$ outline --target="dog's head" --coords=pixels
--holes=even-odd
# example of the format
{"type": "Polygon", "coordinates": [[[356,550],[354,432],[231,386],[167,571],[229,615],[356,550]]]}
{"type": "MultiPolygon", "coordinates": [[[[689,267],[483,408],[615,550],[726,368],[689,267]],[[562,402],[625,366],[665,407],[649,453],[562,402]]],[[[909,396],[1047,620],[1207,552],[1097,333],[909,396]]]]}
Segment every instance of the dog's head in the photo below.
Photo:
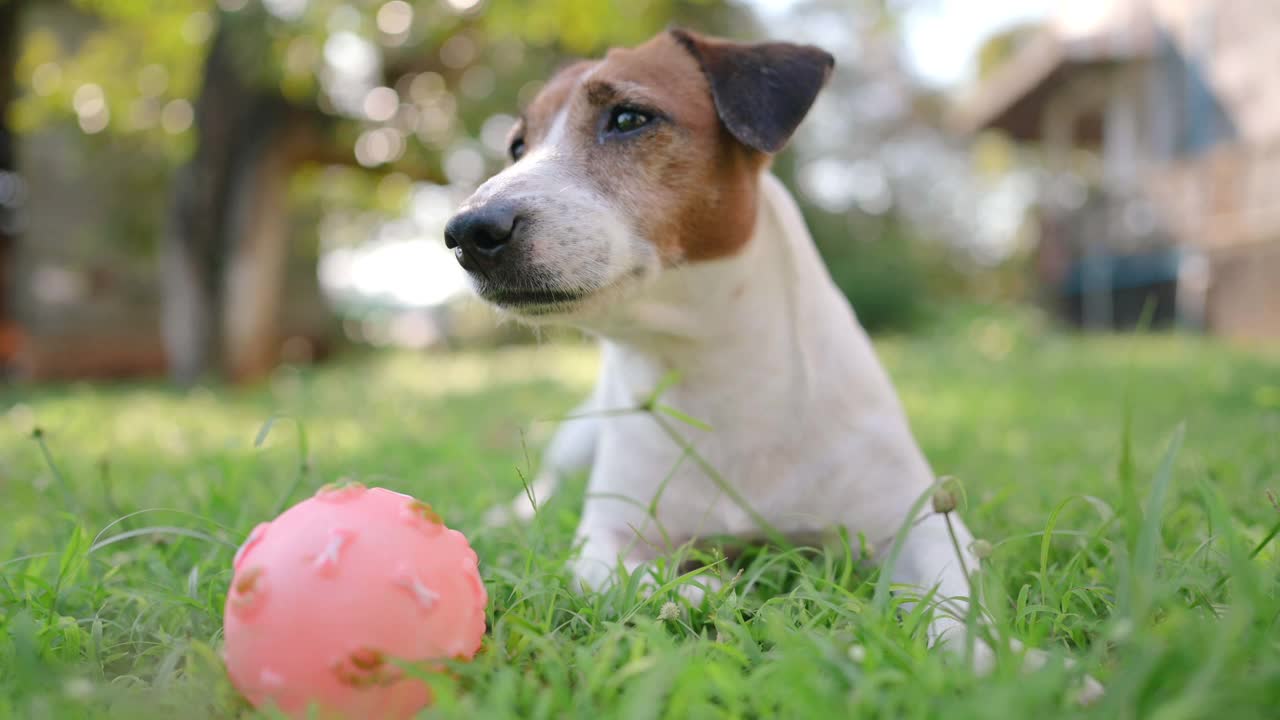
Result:
{"type": "Polygon", "coordinates": [[[511,165],[482,185],[448,223],[445,238],[482,298],[509,312],[530,319],[572,316],[617,300],[668,266],[734,255],[749,239],[755,224],[758,176],[771,154],[781,149],[809,110],[833,66],[833,57],[818,48],[784,43],[740,44],[672,29],[635,48],[611,50],[602,60],[577,62],[555,74],[522,115],[509,136],[511,165]]]}

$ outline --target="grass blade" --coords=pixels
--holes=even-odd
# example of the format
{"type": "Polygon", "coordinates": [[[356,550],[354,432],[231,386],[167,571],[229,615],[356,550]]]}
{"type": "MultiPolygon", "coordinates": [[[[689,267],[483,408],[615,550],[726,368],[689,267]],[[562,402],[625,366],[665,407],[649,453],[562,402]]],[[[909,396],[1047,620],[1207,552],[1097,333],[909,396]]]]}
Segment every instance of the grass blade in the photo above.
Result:
{"type": "Polygon", "coordinates": [[[298,418],[284,415],[273,415],[266,420],[255,438],[254,448],[260,448],[265,441],[277,420],[284,419],[292,420],[296,430],[296,445],[298,456],[298,464],[292,482],[280,498],[272,512],[271,517],[280,515],[288,505],[292,497],[303,484],[310,470],[309,451],[308,439],[304,424],[298,418]]]}
{"type": "MultiPolygon", "coordinates": [[[[1133,457],[1133,431],[1134,381],[1135,363],[1131,349],[1124,386],[1123,397],[1121,447],[1117,470],[1117,477],[1121,492],[1120,509],[1125,533],[1126,545],[1131,557],[1136,554],[1141,530],[1143,514],[1138,498],[1135,463],[1133,457]]],[[[1134,333],[1140,337],[1148,333],[1155,311],[1155,297],[1148,296],[1144,303],[1134,333]]]]}
{"type": "Polygon", "coordinates": [[[254,439],[254,448],[261,448],[272,430],[278,416],[272,415],[263,423],[254,439]]]}
{"type": "Polygon", "coordinates": [[[1131,390],[1126,388],[1121,437],[1121,452],[1117,469],[1117,478],[1121,493],[1120,504],[1120,512],[1125,533],[1126,546],[1131,556],[1136,553],[1142,525],[1143,512],[1138,500],[1136,484],[1136,473],[1132,449],[1133,442],[1132,435],[1133,414],[1131,390]]]}
{"type": "Polygon", "coordinates": [[[659,403],[654,406],[655,411],[660,412],[688,425],[704,431],[711,431],[714,429],[707,423],[697,419],[669,405],[659,403]]]}
{"type": "Polygon", "coordinates": [[[65,477],[59,469],[45,440],[45,432],[40,428],[35,428],[31,434],[32,439],[37,443],[44,461],[54,478],[63,496],[65,505],[73,514],[77,514],[79,509],[76,499],[65,477]]]}
{"type": "Polygon", "coordinates": [[[680,375],[677,371],[673,370],[662,377],[651,393],[640,406],[643,410],[649,410],[655,407],[663,394],[669,389],[677,384],[680,380],[680,375]]]}
{"type": "Polygon", "coordinates": [[[1051,513],[1042,536],[1039,560],[1040,577],[1039,582],[1041,590],[1042,600],[1052,597],[1048,583],[1048,563],[1052,540],[1059,517],[1062,512],[1077,496],[1072,496],[1059,503],[1051,513]]]}
{"type": "Polygon", "coordinates": [[[97,542],[88,548],[87,553],[93,553],[101,549],[117,543],[134,538],[158,535],[169,535],[196,539],[234,549],[238,548],[235,544],[208,534],[176,526],[156,526],[122,532],[97,542]]]}
{"type": "Polygon", "coordinates": [[[1182,446],[1185,434],[1185,424],[1180,424],[1175,431],[1156,474],[1147,502],[1130,571],[1130,592],[1125,613],[1136,622],[1145,618],[1153,598],[1160,543],[1163,512],[1173,474],[1173,467],[1182,446]]]}

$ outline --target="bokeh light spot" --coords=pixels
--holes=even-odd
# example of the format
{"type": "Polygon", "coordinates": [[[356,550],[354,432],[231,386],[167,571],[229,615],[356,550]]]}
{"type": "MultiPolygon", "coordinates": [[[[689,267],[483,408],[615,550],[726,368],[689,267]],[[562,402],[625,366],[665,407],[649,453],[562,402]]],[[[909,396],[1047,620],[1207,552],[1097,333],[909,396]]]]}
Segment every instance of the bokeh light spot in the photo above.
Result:
{"type": "Polygon", "coordinates": [[[458,34],[448,39],[441,47],[439,52],[441,60],[448,67],[458,69],[465,67],[474,61],[478,54],[478,50],[475,41],[465,34],[458,34]]]}
{"type": "Polygon", "coordinates": [[[445,0],[446,4],[452,9],[457,12],[466,12],[474,9],[480,4],[480,0],[445,0]]]}
{"type": "Polygon", "coordinates": [[[101,87],[93,83],[87,83],[77,88],[72,98],[73,107],[77,114],[82,116],[95,114],[105,106],[105,97],[101,87]]]}
{"type": "Polygon", "coordinates": [[[208,39],[212,32],[214,24],[213,18],[208,12],[198,11],[189,15],[182,26],[182,36],[189,44],[196,45],[202,44],[208,39]]]}
{"type": "Polygon", "coordinates": [[[372,88],[366,95],[363,103],[364,115],[373,122],[384,122],[391,119],[395,114],[399,105],[399,98],[394,89],[383,86],[372,88]]]}
{"type": "Polygon", "coordinates": [[[22,206],[26,199],[26,183],[18,173],[14,172],[0,171],[0,206],[15,208],[22,206]]]}
{"type": "Polygon", "coordinates": [[[98,84],[88,83],[78,87],[71,100],[77,116],[80,128],[87,134],[96,134],[106,129],[110,120],[110,115],[102,89],[98,84]]]}
{"type": "Polygon", "coordinates": [[[401,103],[393,120],[394,126],[403,133],[408,134],[416,132],[419,126],[420,118],[420,112],[416,105],[406,103],[401,103]]]}
{"type": "Polygon", "coordinates": [[[428,71],[415,76],[410,84],[409,94],[415,102],[420,103],[432,102],[438,96],[444,92],[446,85],[444,79],[440,74],[428,71]]]}
{"type": "Polygon", "coordinates": [[[444,110],[437,103],[423,108],[418,119],[417,134],[422,141],[433,146],[441,146],[448,142],[453,125],[452,115],[444,110]]]}
{"type": "Polygon", "coordinates": [[[446,157],[444,164],[444,171],[450,182],[464,186],[472,186],[478,183],[485,173],[485,162],[482,154],[472,147],[464,145],[451,150],[446,157]]]}
{"type": "Polygon", "coordinates": [[[503,114],[498,114],[487,119],[482,126],[480,136],[486,148],[496,155],[505,156],[507,148],[507,137],[516,120],[511,116],[503,114]]]}
{"type": "Polygon", "coordinates": [[[161,112],[160,122],[163,129],[170,134],[178,134],[186,131],[192,126],[194,119],[194,110],[190,102],[184,99],[175,99],[166,104],[161,112]]]}
{"type": "Polygon", "coordinates": [[[367,167],[373,167],[398,160],[405,150],[406,144],[402,135],[393,128],[384,127],[364,131],[357,140],[354,150],[357,162],[361,165],[367,167]]]}
{"type": "Polygon", "coordinates": [[[413,21],[413,7],[403,0],[391,0],[380,8],[376,16],[376,22],[379,29],[389,35],[398,35],[408,31],[413,21]]]}
{"type": "Polygon", "coordinates": [[[263,0],[263,5],[272,15],[283,20],[290,21],[299,19],[305,11],[308,3],[308,0],[263,0]]]}

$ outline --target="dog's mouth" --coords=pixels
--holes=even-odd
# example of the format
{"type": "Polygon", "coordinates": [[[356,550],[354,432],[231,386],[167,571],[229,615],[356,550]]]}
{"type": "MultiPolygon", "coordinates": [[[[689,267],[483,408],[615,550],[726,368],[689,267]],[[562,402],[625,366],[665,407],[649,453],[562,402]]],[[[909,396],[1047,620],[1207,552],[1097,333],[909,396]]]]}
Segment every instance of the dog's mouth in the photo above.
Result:
{"type": "Polygon", "coordinates": [[[597,287],[557,287],[553,280],[540,288],[534,281],[506,283],[488,278],[479,278],[473,275],[473,290],[480,299],[512,315],[549,321],[590,313],[624,299],[626,289],[643,280],[645,272],[643,267],[638,267],[621,278],[597,287]]]}
{"type": "Polygon", "coordinates": [[[540,289],[516,289],[488,287],[478,289],[478,294],[485,300],[506,310],[523,314],[539,315],[565,311],[577,305],[587,298],[591,293],[584,290],[540,289]]]}

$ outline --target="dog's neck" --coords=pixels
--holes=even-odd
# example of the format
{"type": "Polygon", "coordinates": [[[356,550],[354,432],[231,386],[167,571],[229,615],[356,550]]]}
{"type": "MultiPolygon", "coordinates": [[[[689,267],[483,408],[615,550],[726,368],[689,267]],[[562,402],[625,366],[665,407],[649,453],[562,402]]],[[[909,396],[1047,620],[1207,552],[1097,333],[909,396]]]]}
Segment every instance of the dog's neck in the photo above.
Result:
{"type": "Polygon", "coordinates": [[[649,359],[680,372],[733,368],[736,376],[745,378],[759,373],[806,375],[810,367],[807,354],[822,351],[823,335],[836,327],[847,327],[836,314],[850,312],[831,280],[791,195],[777,179],[766,173],[761,177],[754,235],[739,254],[724,259],[690,264],[667,270],[641,290],[640,296],[627,299],[583,324],[584,328],[625,354],[649,359]]]}

